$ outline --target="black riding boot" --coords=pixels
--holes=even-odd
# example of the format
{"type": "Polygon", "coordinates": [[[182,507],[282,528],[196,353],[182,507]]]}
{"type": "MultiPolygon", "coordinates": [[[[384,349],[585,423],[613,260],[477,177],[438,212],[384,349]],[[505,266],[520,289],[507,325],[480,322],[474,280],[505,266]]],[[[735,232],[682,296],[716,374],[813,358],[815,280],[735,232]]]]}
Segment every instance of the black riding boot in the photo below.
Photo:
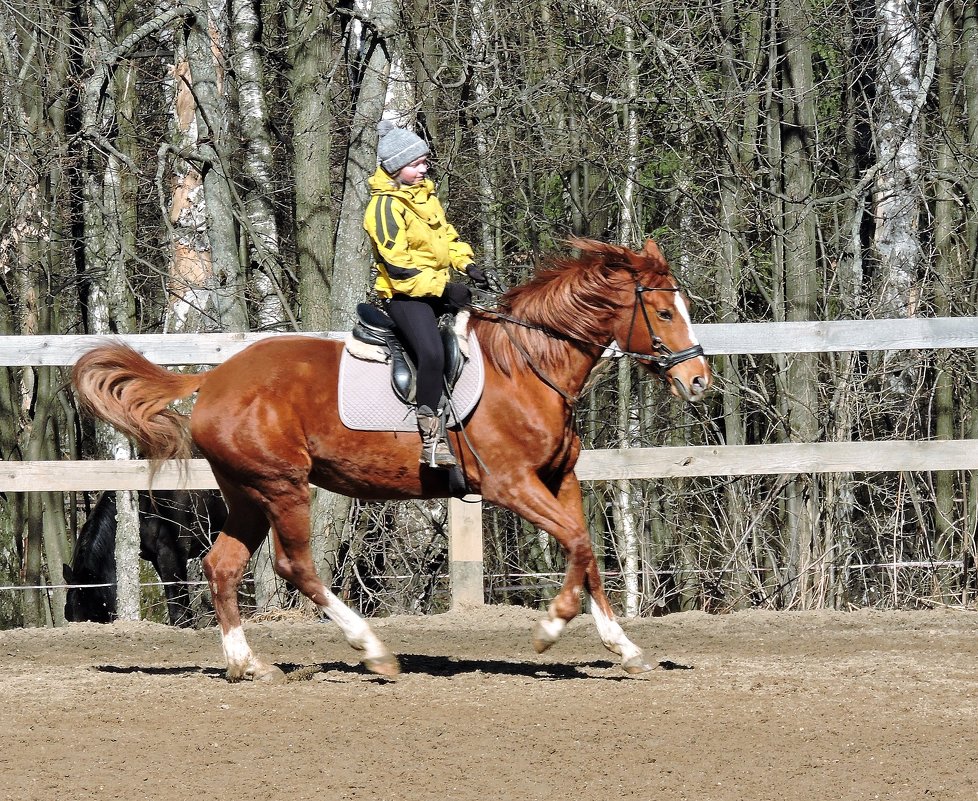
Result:
{"type": "Polygon", "coordinates": [[[444,468],[456,466],[457,462],[449,447],[448,443],[442,433],[442,420],[430,407],[424,405],[419,407],[416,412],[418,428],[422,441],[422,450],[419,462],[434,468],[444,468]]]}

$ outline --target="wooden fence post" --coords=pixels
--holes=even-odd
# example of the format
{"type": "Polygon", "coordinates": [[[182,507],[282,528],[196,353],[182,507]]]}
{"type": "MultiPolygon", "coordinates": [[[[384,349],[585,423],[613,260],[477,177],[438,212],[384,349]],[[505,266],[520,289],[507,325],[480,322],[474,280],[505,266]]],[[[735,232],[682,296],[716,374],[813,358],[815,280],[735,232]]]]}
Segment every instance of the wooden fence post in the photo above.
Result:
{"type": "Polygon", "coordinates": [[[484,605],[484,571],[481,496],[469,495],[463,499],[449,498],[448,518],[451,608],[456,609],[465,606],[484,605]]]}

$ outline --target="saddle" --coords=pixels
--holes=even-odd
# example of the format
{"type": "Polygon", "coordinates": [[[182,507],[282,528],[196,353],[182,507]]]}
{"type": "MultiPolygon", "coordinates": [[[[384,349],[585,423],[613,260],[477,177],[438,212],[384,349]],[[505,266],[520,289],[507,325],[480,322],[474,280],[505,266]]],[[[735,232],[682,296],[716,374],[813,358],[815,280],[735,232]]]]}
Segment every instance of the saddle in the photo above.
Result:
{"type": "MultiPolygon", "coordinates": [[[[387,362],[391,365],[390,377],[392,389],[397,398],[407,405],[416,405],[416,367],[399,336],[396,324],[384,311],[368,303],[361,303],[356,306],[357,319],[346,345],[351,354],[363,359],[387,362]]],[[[437,321],[445,353],[445,379],[450,395],[459,379],[468,356],[464,332],[468,319],[468,311],[462,311],[456,315],[445,314],[437,321]]]]}

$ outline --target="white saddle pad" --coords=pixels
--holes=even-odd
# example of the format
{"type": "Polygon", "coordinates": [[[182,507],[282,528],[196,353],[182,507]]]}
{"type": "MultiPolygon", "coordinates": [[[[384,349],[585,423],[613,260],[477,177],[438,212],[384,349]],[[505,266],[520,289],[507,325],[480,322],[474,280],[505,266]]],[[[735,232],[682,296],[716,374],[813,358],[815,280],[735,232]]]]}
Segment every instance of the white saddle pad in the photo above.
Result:
{"type": "MultiPolygon", "coordinates": [[[[338,388],[340,421],[348,428],[355,430],[378,431],[417,431],[415,409],[403,403],[395,394],[391,386],[391,369],[389,364],[357,358],[344,348],[340,362],[338,388]]],[[[484,388],[484,369],[482,355],[474,331],[468,332],[469,356],[453,392],[452,403],[458,419],[450,412],[449,425],[456,426],[468,416],[476,406],[484,388]]]]}

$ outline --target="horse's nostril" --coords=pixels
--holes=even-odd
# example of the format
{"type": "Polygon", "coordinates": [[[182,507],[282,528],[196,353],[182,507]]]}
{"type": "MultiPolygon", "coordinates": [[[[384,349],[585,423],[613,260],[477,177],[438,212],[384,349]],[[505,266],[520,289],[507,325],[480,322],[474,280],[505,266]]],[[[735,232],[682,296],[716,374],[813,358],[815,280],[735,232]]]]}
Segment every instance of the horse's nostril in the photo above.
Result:
{"type": "Polygon", "coordinates": [[[691,390],[697,395],[701,395],[706,392],[710,383],[705,376],[695,376],[691,381],[691,390]]]}

